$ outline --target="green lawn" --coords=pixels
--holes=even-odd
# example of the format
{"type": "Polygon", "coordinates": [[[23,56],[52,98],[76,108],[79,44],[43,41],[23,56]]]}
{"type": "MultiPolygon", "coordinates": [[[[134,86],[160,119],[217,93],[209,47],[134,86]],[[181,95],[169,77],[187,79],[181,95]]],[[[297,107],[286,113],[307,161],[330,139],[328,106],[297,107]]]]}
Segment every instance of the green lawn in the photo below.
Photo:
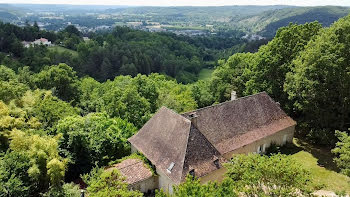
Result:
{"type": "Polygon", "coordinates": [[[77,51],[76,51],[69,49],[59,46],[51,46],[53,47],[48,47],[48,49],[54,51],[63,52],[65,51],[70,53],[74,56],[77,56],[78,55],[77,51]]]}
{"type": "Polygon", "coordinates": [[[336,192],[345,191],[350,195],[350,178],[337,172],[339,171],[333,161],[333,156],[329,149],[321,148],[313,146],[301,140],[295,138],[293,147],[286,147],[287,152],[282,150],[282,153],[290,154],[294,158],[304,167],[310,171],[313,183],[314,189],[317,190],[326,190],[336,192]]]}
{"type": "Polygon", "coordinates": [[[214,70],[215,69],[210,69],[204,68],[206,69],[202,69],[199,74],[199,80],[203,80],[208,79],[210,78],[214,70]]]}

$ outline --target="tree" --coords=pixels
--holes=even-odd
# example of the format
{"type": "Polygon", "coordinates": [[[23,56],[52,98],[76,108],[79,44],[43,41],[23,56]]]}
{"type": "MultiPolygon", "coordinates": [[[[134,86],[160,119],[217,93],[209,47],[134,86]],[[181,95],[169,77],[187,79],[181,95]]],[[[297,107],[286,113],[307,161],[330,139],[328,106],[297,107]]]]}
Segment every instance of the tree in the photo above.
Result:
{"type": "Polygon", "coordinates": [[[209,80],[201,80],[197,82],[193,84],[192,83],[191,89],[193,98],[195,99],[198,107],[201,108],[212,105],[215,101],[213,94],[211,90],[210,85],[211,85],[209,80]]]}
{"type": "Polygon", "coordinates": [[[96,179],[90,180],[89,187],[88,185],[87,191],[90,197],[140,197],[144,195],[141,192],[137,191],[132,191],[128,190],[128,185],[124,182],[125,178],[123,177],[122,176],[118,170],[110,170],[104,172],[96,179]]]}
{"type": "Polygon", "coordinates": [[[350,136],[345,132],[336,131],[336,136],[337,136],[339,140],[340,141],[336,143],[336,147],[331,151],[337,155],[337,157],[333,159],[337,165],[341,170],[342,173],[350,177],[350,136]]]}
{"type": "Polygon", "coordinates": [[[24,84],[19,82],[19,78],[13,70],[2,65],[0,65],[0,100],[1,100],[7,103],[11,100],[14,99],[20,98],[29,88],[28,86],[24,84]]]}
{"type": "Polygon", "coordinates": [[[35,91],[34,94],[28,94],[29,97],[33,95],[34,102],[31,111],[31,113],[35,114],[35,116],[42,124],[44,128],[50,128],[57,124],[57,122],[65,117],[77,114],[78,110],[70,105],[70,104],[63,101],[52,95],[50,91],[35,91]]]}
{"type": "Polygon", "coordinates": [[[9,151],[2,157],[0,157],[0,196],[3,197],[11,196],[15,197],[16,196],[22,197],[30,195],[31,191],[35,190],[35,183],[28,176],[27,172],[30,167],[28,155],[19,152],[9,151]]]}
{"type": "Polygon", "coordinates": [[[29,161],[30,166],[27,171],[28,175],[31,179],[37,183],[37,187],[39,191],[43,191],[49,188],[49,186],[57,187],[60,186],[63,181],[67,160],[61,157],[58,152],[58,145],[57,140],[61,136],[56,136],[55,138],[48,136],[43,136],[27,134],[24,132],[16,129],[11,132],[10,137],[11,140],[10,145],[10,150],[27,155],[28,155],[29,161]]]}
{"type": "Polygon", "coordinates": [[[180,184],[179,186],[175,186],[174,189],[174,196],[179,197],[190,197],[201,196],[214,197],[219,196],[234,197],[238,196],[238,193],[230,187],[228,187],[224,188],[223,185],[219,184],[215,182],[210,182],[206,184],[202,184],[199,179],[193,177],[189,175],[186,178],[185,182],[180,184]]]}
{"type": "Polygon", "coordinates": [[[119,118],[109,118],[106,114],[100,113],[91,113],[84,117],[78,116],[72,116],[61,120],[55,128],[55,132],[63,136],[59,143],[62,153],[71,159],[68,168],[68,174],[67,178],[70,180],[77,178],[80,174],[89,172],[94,165],[102,166],[108,164],[108,162],[118,159],[129,154],[130,152],[130,146],[127,142],[127,139],[136,133],[136,128],[130,123],[119,118]]]}
{"type": "Polygon", "coordinates": [[[292,71],[294,64],[292,64],[293,59],[299,56],[299,53],[304,50],[309,41],[314,39],[322,27],[317,21],[312,23],[307,23],[303,25],[290,24],[286,27],[280,28],[277,32],[275,38],[266,45],[261,47],[258,52],[258,58],[256,64],[252,65],[250,74],[247,77],[245,93],[247,95],[260,92],[265,91],[273,98],[282,104],[280,105],[289,111],[288,95],[283,91],[283,87],[287,73],[292,71]]]}
{"type": "Polygon", "coordinates": [[[78,79],[76,73],[72,68],[65,64],[60,64],[56,66],[45,67],[40,73],[36,74],[33,78],[35,85],[39,88],[53,91],[53,93],[63,100],[67,101],[71,101],[75,99],[79,93],[78,92],[78,79]]]}
{"type": "Polygon", "coordinates": [[[234,156],[231,160],[231,162],[226,164],[227,171],[225,175],[226,177],[222,185],[233,185],[237,191],[244,193],[247,196],[298,196],[301,194],[309,194],[309,189],[308,187],[310,183],[309,177],[309,173],[305,170],[289,156],[279,154],[270,156],[255,154],[251,154],[247,155],[240,155],[234,156]]]}
{"type": "Polygon", "coordinates": [[[348,36],[350,32],[350,16],[341,19],[330,27],[324,30],[314,39],[310,41],[303,52],[293,62],[294,67],[292,71],[288,73],[284,88],[293,104],[294,110],[298,113],[302,115],[302,120],[307,124],[307,128],[312,128],[316,134],[315,136],[317,141],[327,143],[332,142],[334,138],[334,133],[330,132],[338,129],[343,130],[346,123],[350,121],[348,114],[350,111],[350,92],[347,90],[350,89],[350,75],[348,71],[350,68],[350,56],[348,48],[350,47],[350,37],[348,36]],[[320,136],[325,132],[327,138],[321,138],[316,135],[320,136]]]}
{"type": "Polygon", "coordinates": [[[69,25],[62,31],[69,33],[69,36],[73,35],[80,36],[81,32],[73,25],[69,25]]]}
{"type": "Polygon", "coordinates": [[[237,53],[229,58],[226,62],[220,61],[219,67],[214,71],[213,76],[211,80],[211,89],[215,97],[216,101],[223,102],[229,99],[232,91],[236,91],[239,96],[246,96],[246,84],[249,79],[248,76],[250,74],[252,67],[256,64],[258,55],[250,53],[237,53]]]}

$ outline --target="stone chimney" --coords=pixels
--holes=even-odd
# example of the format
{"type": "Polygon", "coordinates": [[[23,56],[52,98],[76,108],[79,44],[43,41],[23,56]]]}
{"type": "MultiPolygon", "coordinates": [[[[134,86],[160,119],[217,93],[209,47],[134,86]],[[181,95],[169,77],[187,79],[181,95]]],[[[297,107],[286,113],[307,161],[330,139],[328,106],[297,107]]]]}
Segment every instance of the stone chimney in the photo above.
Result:
{"type": "Polygon", "coordinates": [[[189,114],[189,118],[191,122],[192,122],[194,126],[197,126],[197,117],[198,117],[196,113],[197,112],[192,112],[194,113],[189,114]]]}
{"type": "Polygon", "coordinates": [[[234,100],[238,99],[237,98],[237,94],[236,91],[232,91],[231,94],[231,101],[234,100]]]}

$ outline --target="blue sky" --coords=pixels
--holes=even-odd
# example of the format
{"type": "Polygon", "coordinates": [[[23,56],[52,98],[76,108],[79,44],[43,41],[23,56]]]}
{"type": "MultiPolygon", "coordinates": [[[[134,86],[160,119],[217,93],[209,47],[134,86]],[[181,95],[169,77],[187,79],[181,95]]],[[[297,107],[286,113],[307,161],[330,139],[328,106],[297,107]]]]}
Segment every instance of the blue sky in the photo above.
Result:
{"type": "Polygon", "coordinates": [[[46,4],[65,4],[88,5],[121,5],[144,6],[211,6],[234,5],[287,5],[310,6],[325,5],[329,5],[350,6],[350,0],[0,0],[0,3],[23,3],[46,4]]]}

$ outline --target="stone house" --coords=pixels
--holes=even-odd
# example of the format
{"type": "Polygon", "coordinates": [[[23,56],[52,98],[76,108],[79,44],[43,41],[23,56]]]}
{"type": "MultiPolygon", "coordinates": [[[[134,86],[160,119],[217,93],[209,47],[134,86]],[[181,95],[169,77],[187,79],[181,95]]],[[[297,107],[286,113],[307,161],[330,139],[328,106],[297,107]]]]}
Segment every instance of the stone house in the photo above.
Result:
{"type": "MultiPolygon", "coordinates": [[[[269,146],[273,143],[281,145],[292,141],[295,129],[296,122],[288,116],[272,98],[264,92],[257,94],[237,99],[233,92],[231,101],[226,102],[185,113],[179,114],[163,106],[134,136],[129,139],[132,148],[132,152],[141,152],[154,166],[158,176],[144,176],[136,182],[145,182],[144,187],[141,191],[151,190],[155,188],[160,188],[171,193],[174,185],[177,185],[184,181],[185,177],[189,174],[199,177],[202,183],[222,179],[225,172],[226,171],[222,164],[229,161],[234,154],[260,153],[264,153],[269,146]]],[[[131,174],[125,174],[126,177],[130,176],[138,171],[131,170],[131,174]]]]}

